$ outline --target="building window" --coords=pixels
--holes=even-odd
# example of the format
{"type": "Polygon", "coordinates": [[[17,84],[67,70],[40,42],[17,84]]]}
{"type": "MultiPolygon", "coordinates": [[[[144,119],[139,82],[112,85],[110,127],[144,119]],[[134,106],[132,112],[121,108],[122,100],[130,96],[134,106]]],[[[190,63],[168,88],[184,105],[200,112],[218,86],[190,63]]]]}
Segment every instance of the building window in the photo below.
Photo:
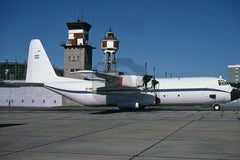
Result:
{"type": "Polygon", "coordinates": [[[75,61],[75,57],[74,55],[72,60],[75,61]]]}
{"type": "Polygon", "coordinates": [[[68,59],[68,61],[71,61],[71,56],[69,56],[68,59]]]}
{"type": "Polygon", "coordinates": [[[56,100],[54,100],[55,105],[56,104],[56,100]]]}
{"type": "Polygon", "coordinates": [[[77,61],[80,61],[80,57],[78,55],[77,57],[77,61]]]}
{"type": "Polygon", "coordinates": [[[34,100],[32,100],[32,103],[34,103],[34,100]]]}
{"type": "Polygon", "coordinates": [[[70,72],[74,72],[74,69],[70,69],[70,72]]]}
{"type": "Polygon", "coordinates": [[[76,71],[80,71],[79,67],[77,70],[76,68],[76,71]]]}
{"type": "Polygon", "coordinates": [[[24,100],[22,98],[22,103],[24,103],[24,100]]]}
{"type": "Polygon", "coordinates": [[[43,103],[45,103],[45,100],[43,100],[43,103]]]}

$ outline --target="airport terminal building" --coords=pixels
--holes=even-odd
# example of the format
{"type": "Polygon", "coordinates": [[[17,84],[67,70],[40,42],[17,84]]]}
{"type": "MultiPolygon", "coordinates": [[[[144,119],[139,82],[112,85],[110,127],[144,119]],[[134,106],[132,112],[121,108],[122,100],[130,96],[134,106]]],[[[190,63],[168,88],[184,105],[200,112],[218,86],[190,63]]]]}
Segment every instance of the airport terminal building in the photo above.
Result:
{"type": "MultiPolygon", "coordinates": [[[[44,106],[48,107],[53,106],[62,106],[62,96],[42,87],[36,87],[28,86],[22,87],[4,86],[0,86],[0,106],[44,106]]],[[[1,81],[6,80],[26,80],[27,63],[25,60],[23,63],[15,61],[16,62],[8,62],[7,60],[4,62],[0,62],[0,79],[1,81]]],[[[56,74],[60,76],[63,76],[63,69],[56,68],[54,67],[56,74]]]]}
{"type": "Polygon", "coordinates": [[[27,87],[0,87],[0,93],[1,91],[0,98],[0,106],[10,106],[8,107],[15,106],[30,106],[41,107],[62,106],[62,96],[51,91],[45,88],[41,87],[33,87],[29,86],[27,87]]]}

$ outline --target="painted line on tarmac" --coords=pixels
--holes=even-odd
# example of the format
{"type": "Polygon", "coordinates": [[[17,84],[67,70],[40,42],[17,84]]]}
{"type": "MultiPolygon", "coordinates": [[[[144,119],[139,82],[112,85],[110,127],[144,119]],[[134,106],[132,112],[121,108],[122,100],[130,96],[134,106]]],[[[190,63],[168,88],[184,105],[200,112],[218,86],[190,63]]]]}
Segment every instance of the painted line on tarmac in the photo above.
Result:
{"type": "Polygon", "coordinates": [[[139,153],[135,155],[134,155],[128,160],[131,160],[137,157],[148,150],[160,143],[170,137],[184,128],[193,122],[195,121],[193,120],[189,122],[183,126],[173,132],[162,139],[161,139],[155,143],[150,146],[139,153]]]}

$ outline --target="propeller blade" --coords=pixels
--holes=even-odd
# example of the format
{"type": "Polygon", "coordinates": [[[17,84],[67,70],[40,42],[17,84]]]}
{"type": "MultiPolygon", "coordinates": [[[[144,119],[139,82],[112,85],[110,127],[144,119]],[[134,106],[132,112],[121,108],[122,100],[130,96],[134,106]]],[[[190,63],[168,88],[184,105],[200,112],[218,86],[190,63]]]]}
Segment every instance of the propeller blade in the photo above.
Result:
{"type": "Polygon", "coordinates": [[[154,72],[154,76],[152,82],[151,80],[152,86],[155,92],[156,85],[159,83],[155,78],[155,66],[153,69],[154,72]]]}

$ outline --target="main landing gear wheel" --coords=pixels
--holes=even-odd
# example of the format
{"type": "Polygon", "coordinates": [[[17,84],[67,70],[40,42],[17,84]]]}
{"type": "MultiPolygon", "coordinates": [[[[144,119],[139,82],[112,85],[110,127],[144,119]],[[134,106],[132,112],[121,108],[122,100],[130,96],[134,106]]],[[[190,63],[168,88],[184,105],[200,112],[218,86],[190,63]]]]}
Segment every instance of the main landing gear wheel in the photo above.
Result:
{"type": "Polygon", "coordinates": [[[219,111],[221,109],[220,105],[217,104],[213,105],[214,112],[215,111],[219,111]]]}

